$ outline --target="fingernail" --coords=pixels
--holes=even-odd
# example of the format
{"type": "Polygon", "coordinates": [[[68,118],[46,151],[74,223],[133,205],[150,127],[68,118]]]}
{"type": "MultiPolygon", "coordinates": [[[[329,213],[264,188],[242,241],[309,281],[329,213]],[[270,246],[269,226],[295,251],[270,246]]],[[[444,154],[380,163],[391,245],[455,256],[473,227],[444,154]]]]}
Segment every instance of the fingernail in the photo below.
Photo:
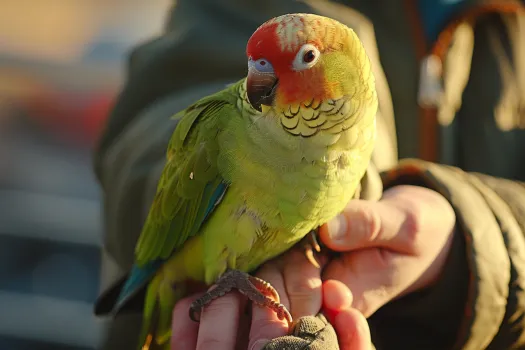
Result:
{"type": "Polygon", "coordinates": [[[250,349],[251,350],[260,350],[264,348],[264,346],[270,341],[267,339],[259,339],[254,343],[250,349]]]}
{"type": "Polygon", "coordinates": [[[346,217],[342,214],[340,214],[330,221],[329,220],[328,227],[328,232],[329,236],[333,242],[343,241],[346,235],[347,227],[347,222],[346,217]]]}

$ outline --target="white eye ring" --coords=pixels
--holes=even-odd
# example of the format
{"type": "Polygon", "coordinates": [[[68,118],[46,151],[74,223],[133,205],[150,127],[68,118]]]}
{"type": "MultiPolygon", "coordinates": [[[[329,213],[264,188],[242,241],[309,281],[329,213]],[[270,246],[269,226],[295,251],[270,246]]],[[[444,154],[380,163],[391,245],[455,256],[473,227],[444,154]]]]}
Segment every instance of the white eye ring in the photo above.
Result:
{"type": "Polygon", "coordinates": [[[292,66],[295,71],[299,71],[311,68],[317,63],[321,54],[319,50],[315,46],[311,44],[304,44],[298,52],[292,64],[292,66]]]}

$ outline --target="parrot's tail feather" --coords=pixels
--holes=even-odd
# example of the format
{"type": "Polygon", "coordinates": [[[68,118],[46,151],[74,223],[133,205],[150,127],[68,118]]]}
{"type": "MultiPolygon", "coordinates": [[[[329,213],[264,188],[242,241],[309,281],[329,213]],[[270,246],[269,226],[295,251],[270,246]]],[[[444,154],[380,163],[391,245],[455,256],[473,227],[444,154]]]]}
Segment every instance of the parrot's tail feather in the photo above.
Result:
{"type": "Polygon", "coordinates": [[[125,306],[131,300],[135,299],[136,294],[140,293],[148,283],[155,275],[155,274],[162,264],[162,261],[158,260],[157,261],[153,261],[143,265],[143,266],[134,265],[129,273],[125,282],[121,289],[114,308],[118,310],[125,306]]]}
{"type": "Polygon", "coordinates": [[[94,307],[94,314],[97,316],[102,316],[110,314],[113,310],[121,290],[127,279],[127,275],[126,275],[110,286],[110,288],[104,291],[99,297],[96,301],[94,307]]]}
{"type": "Polygon", "coordinates": [[[128,276],[126,275],[113,284],[110,288],[103,292],[96,301],[94,307],[94,315],[99,316],[113,315],[123,312],[141,312],[143,307],[143,303],[146,287],[136,291],[132,298],[128,298],[123,304],[118,302],[122,289],[126,282],[128,276]]]}
{"type": "Polygon", "coordinates": [[[146,286],[161,265],[163,261],[153,261],[141,267],[135,265],[128,274],[122,277],[118,280],[98,298],[95,304],[94,310],[95,316],[104,316],[110,314],[115,315],[123,311],[129,311],[138,312],[142,310],[144,297],[146,286]]]}

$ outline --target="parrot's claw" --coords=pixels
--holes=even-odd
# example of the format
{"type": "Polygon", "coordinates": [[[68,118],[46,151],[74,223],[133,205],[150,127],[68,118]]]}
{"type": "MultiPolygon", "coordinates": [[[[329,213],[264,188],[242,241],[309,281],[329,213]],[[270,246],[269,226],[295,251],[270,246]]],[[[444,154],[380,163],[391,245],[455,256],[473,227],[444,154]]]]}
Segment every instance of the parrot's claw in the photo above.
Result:
{"type": "Polygon", "coordinates": [[[304,246],[306,258],[310,261],[309,262],[317,268],[320,268],[320,264],[318,262],[315,257],[314,250],[318,253],[321,252],[321,248],[317,240],[317,230],[313,230],[308,233],[304,240],[304,246]]]}
{"type": "Polygon", "coordinates": [[[201,307],[200,307],[193,302],[190,307],[189,314],[191,320],[195,322],[199,322],[200,320],[200,316],[199,312],[201,311],[201,307]]]}
{"type": "Polygon", "coordinates": [[[289,325],[292,324],[292,318],[289,312],[284,305],[280,304],[280,299],[277,292],[268,282],[238,270],[228,270],[218,279],[214,287],[192,303],[190,307],[190,318],[194,321],[198,322],[199,317],[195,317],[201,312],[202,308],[218,297],[222,296],[229,292],[234,288],[244,295],[254,303],[262,307],[266,307],[274,310],[280,320],[286,319],[289,325]]]}
{"type": "Polygon", "coordinates": [[[253,285],[256,289],[264,295],[273,299],[276,303],[280,303],[280,298],[277,291],[275,289],[272,285],[264,280],[254,276],[248,275],[249,280],[253,285]]]}
{"type": "Polygon", "coordinates": [[[150,348],[150,346],[152,342],[153,336],[150,334],[148,334],[145,342],[141,349],[142,350],[149,350],[150,348]]]}

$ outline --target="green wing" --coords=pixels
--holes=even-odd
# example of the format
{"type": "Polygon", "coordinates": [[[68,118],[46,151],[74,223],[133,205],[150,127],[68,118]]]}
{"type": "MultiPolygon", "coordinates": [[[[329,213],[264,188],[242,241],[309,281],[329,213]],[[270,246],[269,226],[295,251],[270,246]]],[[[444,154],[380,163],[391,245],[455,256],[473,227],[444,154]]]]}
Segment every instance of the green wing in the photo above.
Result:
{"type": "Polygon", "coordinates": [[[155,261],[166,259],[190,237],[196,234],[201,226],[225,192],[227,185],[220,176],[217,167],[218,146],[216,137],[224,122],[239,113],[236,106],[238,86],[242,80],[221,91],[202,99],[175,116],[181,119],[171,138],[167,152],[167,161],[160,179],[155,197],[135,250],[135,263],[139,266],[155,261]]]}

